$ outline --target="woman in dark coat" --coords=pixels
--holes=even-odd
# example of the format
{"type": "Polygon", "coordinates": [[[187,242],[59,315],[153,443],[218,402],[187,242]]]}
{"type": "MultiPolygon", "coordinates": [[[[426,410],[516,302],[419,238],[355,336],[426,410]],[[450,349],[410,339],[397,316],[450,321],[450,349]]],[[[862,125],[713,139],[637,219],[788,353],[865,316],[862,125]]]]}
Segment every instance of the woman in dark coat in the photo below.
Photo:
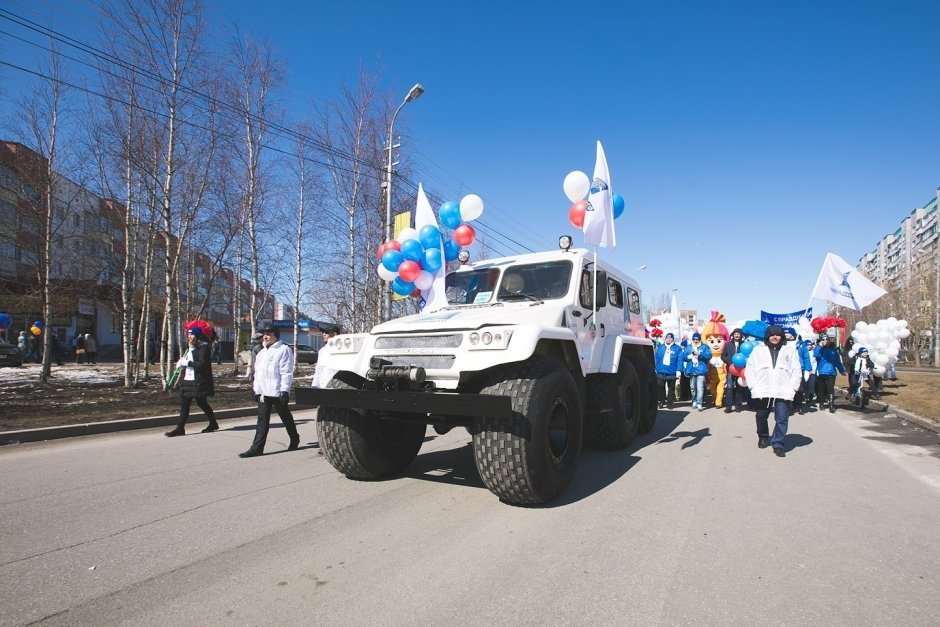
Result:
{"type": "Polygon", "coordinates": [[[201,432],[210,433],[219,429],[212,409],[207,400],[208,396],[214,395],[214,388],[211,364],[211,350],[207,340],[213,336],[213,329],[207,322],[200,320],[188,322],[186,328],[189,348],[177,363],[177,367],[182,369],[179,378],[181,403],[179,424],[175,429],[165,434],[168,438],[185,435],[185,425],[188,419],[191,405],[194,400],[208,418],[210,424],[201,432]]]}

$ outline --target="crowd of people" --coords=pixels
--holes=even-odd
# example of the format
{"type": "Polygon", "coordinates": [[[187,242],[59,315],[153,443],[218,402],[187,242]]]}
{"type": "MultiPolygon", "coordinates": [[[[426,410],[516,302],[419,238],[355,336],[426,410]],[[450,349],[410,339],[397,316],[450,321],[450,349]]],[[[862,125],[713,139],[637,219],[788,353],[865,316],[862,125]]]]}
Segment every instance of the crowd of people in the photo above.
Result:
{"type": "Polygon", "coordinates": [[[785,457],[784,442],[791,414],[803,414],[813,409],[835,411],[835,387],[837,376],[848,376],[848,397],[861,406],[863,393],[879,399],[882,389],[882,380],[864,347],[858,347],[850,359],[851,339],[841,352],[833,336],[823,332],[814,338],[800,339],[793,328],[770,325],[746,358],[746,368],[740,377],[734,367],[745,360],[735,358],[745,349],[743,330],[735,327],[717,356],[698,332],[689,339],[677,344],[674,334],[666,333],[656,344],[654,355],[660,408],[672,409],[678,401],[691,401],[692,410],[703,411],[707,402],[727,413],[739,412],[745,407],[754,411],[759,448],[771,447],[777,456],[785,457]],[[769,418],[772,413],[775,423],[772,434],[769,429],[769,418]]]}

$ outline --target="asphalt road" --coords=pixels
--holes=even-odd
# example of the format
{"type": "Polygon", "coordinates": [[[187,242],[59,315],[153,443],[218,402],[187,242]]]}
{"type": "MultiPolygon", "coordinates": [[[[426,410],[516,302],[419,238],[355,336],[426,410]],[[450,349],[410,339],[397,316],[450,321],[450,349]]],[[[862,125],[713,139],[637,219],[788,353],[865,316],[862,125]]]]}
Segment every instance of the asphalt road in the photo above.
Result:
{"type": "Polygon", "coordinates": [[[756,447],[752,413],[662,411],[656,429],[625,452],[584,452],[575,480],[560,500],[541,508],[520,508],[503,505],[484,488],[475,472],[467,433],[430,434],[419,457],[404,477],[381,482],[352,482],[337,474],[316,451],[313,411],[298,413],[304,449],[287,453],[285,431],[276,423],[263,458],[237,459],[252,437],[252,421],[230,422],[222,432],[169,439],[152,430],[0,448],[0,622],[87,625],[471,625],[654,624],[935,625],[940,612],[940,546],[935,529],[940,515],[940,436],[879,414],[862,415],[843,410],[793,417],[785,460],[756,447]]]}

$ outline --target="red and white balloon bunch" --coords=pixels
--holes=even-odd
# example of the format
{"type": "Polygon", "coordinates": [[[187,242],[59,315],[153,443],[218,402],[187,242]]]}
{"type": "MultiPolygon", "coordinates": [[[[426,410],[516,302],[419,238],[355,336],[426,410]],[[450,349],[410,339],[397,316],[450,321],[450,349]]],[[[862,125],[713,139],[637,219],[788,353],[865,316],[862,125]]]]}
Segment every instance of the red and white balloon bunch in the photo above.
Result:
{"type": "MultiPolygon", "coordinates": [[[[569,200],[573,203],[569,210],[569,219],[574,228],[583,229],[585,214],[589,204],[587,199],[591,191],[591,181],[586,173],[579,171],[572,171],[564,178],[563,187],[564,191],[569,200]]],[[[611,197],[613,205],[613,216],[615,220],[623,214],[625,207],[625,202],[622,196],[614,193],[611,197]]]]}
{"type": "Polygon", "coordinates": [[[449,261],[455,260],[461,248],[471,245],[475,240],[475,229],[466,223],[479,217],[483,211],[483,200],[475,194],[468,194],[460,202],[446,201],[439,209],[439,223],[445,227],[453,230],[453,239],[444,240],[441,230],[435,224],[428,224],[416,229],[411,227],[402,230],[396,239],[387,241],[378,248],[379,263],[376,272],[383,280],[391,282],[393,291],[402,296],[417,296],[432,286],[435,274],[449,261]]]}

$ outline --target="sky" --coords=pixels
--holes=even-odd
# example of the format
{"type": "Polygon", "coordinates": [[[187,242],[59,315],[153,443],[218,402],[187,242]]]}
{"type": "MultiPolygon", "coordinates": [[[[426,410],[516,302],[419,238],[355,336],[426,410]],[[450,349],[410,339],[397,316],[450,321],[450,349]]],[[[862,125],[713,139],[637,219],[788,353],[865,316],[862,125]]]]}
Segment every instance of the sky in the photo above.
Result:
{"type": "MultiPolygon", "coordinates": [[[[820,314],[826,303],[809,297],[827,251],[855,264],[912,211],[933,199],[940,184],[940,43],[940,3],[933,0],[857,0],[613,2],[423,1],[359,2],[213,0],[205,4],[214,25],[231,25],[271,42],[288,68],[284,104],[299,115],[313,102],[334,99],[341,84],[354,85],[362,67],[379,74],[381,87],[404,97],[413,84],[422,83],[425,95],[404,107],[395,125],[405,137],[400,151],[415,163],[417,179],[451,201],[471,192],[483,197],[485,208],[480,220],[496,250],[508,254],[556,247],[558,235],[571,234],[583,246],[583,236],[567,221],[570,203],[562,188],[565,175],[573,169],[593,173],[596,140],[602,141],[610,168],[612,191],[624,197],[627,209],[616,222],[617,247],[598,254],[638,280],[648,302],[674,292],[681,308],[723,312],[730,321],[758,318],[761,310],[784,314],[812,304],[820,314]]],[[[94,22],[88,1],[7,0],[6,7],[60,31],[88,36],[94,22]]],[[[0,60],[38,59],[38,53],[0,34],[0,60]]],[[[1,79],[12,89],[26,78],[5,68],[1,79]]],[[[10,25],[0,17],[0,29],[10,32],[10,25]]]]}

